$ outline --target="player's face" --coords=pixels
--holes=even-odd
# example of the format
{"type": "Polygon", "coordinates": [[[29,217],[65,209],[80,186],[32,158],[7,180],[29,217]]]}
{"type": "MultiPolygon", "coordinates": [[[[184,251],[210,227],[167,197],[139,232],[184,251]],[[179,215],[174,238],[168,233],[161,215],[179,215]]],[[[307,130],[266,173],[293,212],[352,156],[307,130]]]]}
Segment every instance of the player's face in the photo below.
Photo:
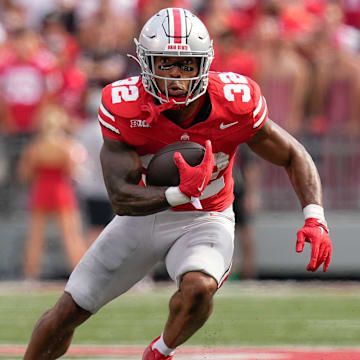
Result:
{"type": "Polygon", "coordinates": [[[198,63],[194,57],[165,57],[159,56],[155,58],[155,74],[164,77],[171,78],[175,80],[168,80],[165,85],[165,81],[160,79],[156,79],[157,84],[159,88],[162,92],[165,92],[165,86],[167,85],[169,96],[173,97],[177,97],[186,96],[190,86],[190,81],[182,79],[191,78],[197,76],[199,68],[198,63]]]}

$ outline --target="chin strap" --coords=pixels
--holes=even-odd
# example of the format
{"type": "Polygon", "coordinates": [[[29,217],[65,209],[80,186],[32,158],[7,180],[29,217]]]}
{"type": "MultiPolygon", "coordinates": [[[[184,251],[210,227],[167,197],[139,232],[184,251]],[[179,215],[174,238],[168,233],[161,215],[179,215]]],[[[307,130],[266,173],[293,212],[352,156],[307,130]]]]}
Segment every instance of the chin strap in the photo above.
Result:
{"type": "Polygon", "coordinates": [[[164,103],[160,105],[157,105],[152,102],[150,102],[141,106],[141,111],[150,113],[149,114],[149,115],[145,120],[147,124],[151,124],[151,122],[156,121],[158,118],[161,112],[166,111],[164,110],[174,109],[174,110],[178,108],[178,106],[172,98],[169,102],[164,103]]]}

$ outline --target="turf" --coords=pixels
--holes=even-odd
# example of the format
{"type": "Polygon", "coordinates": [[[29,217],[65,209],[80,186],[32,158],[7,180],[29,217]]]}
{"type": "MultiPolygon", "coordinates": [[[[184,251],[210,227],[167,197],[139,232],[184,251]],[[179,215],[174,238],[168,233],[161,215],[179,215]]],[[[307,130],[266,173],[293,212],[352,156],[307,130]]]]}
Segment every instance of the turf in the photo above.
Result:
{"type": "MultiPolygon", "coordinates": [[[[356,286],[344,286],[340,284],[330,287],[317,284],[306,287],[295,284],[285,285],[265,285],[237,286],[229,284],[223,287],[215,299],[215,309],[213,315],[205,325],[187,344],[192,345],[239,345],[262,346],[285,345],[326,346],[358,346],[360,330],[360,293],[356,286]]],[[[73,340],[73,344],[146,344],[161,332],[168,313],[168,300],[175,288],[161,287],[148,290],[132,291],[107,305],[78,329],[73,340]]],[[[48,308],[54,304],[61,291],[57,290],[18,289],[9,291],[1,287],[0,292],[0,344],[26,344],[36,320],[48,308]]]]}

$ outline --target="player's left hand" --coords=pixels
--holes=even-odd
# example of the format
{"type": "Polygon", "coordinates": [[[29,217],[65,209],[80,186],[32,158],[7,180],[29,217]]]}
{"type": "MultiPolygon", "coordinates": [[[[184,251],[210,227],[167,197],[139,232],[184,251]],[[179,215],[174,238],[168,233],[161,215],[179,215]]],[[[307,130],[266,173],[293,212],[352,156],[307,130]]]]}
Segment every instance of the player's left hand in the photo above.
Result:
{"type": "Polygon", "coordinates": [[[305,224],[302,229],[297,232],[296,252],[303,252],[305,242],[309,242],[311,246],[311,258],[306,270],[309,271],[315,272],[320,266],[323,262],[323,272],[327,271],[331,260],[332,252],[332,246],[327,227],[324,224],[320,223],[318,219],[314,218],[309,218],[305,220],[305,224]]]}
{"type": "Polygon", "coordinates": [[[174,157],[175,163],[179,170],[180,179],[180,183],[179,188],[182,193],[188,197],[196,208],[201,208],[201,205],[199,201],[199,198],[207,185],[210,181],[214,165],[214,158],[212,150],[212,146],[210,140],[207,140],[205,144],[205,153],[202,162],[197,166],[190,166],[184,159],[180,152],[175,152],[174,157]]]}

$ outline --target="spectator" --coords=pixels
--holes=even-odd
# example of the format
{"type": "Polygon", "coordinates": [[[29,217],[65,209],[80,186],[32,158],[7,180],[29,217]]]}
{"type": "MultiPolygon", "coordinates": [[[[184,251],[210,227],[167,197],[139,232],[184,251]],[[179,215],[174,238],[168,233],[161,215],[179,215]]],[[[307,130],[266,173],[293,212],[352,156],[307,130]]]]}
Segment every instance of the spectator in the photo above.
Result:
{"type": "Polygon", "coordinates": [[[72,183],[72,177],[74,173],[76,164],[76,156],[81,156],[80,148],[66,132],[66,128],[68,120],[67,114],[58,108],[47,107],[41,115],[41,127],[38,134],[23,151],[19,164],[18,173],[21,180],[30,184],[29,221],[29,230],[25,245],[24,262],[24,274],[26,279],[36,279],[40,277],[41,264],[44,248],[44,236],[45,226],[49,215],[54,215],[60,228],[69,265],[69,269],[73,269],[82,256],[86,249],[81,233],[80,217],[72,183]]]}
{"type": "Polygon", "coordinates": [[[5,117],[2,121],[2,131],[6,134],[29,134],[37,130],[36,114],[51,92],[54,88],[54,84],[52,76],[55,74],[56,66],[56,60],[49,52],[42,47],[40,39],[36,33],[29,29],[21,28],[9,33],[6,51],[6,56],[3,56],[0,66],[1,92],[1,97],[0,99],[5,110],[5,117]]]}
{"type": "Polygon", "coordinates": [[[357,55],[350,51],[338,37],[339,31],[343,23],[343,11],[337,4],[328,4],[322,25],[310,40],[307,49],[307,54],[312,63],[313,73],[313,84],[310,96],[312,100],[309,119],[309,133],[308,140],[311,145],[310,149],[319,165],[319,171],[327,177],[328,202],[333,208],[337,208],[343,204],[352,204],[358,198],[360,178],[359,163],[360,115],[360,106],[357,100],[360,95],[360,62],[357,55]]]}
{"type": "Polygon", "coordinates": [[[223,72],[229,71],[241,74],[246,76],[255,77],[257,69],[257,60],[253,48],[254,45],[253,32],[258,16],[258,0],[240,3],[227,1],[214,0],[208,3],[209,8],[207,15],[204,15],[214,39],[216,55],[212,64],[212,70],[223,72]]]}
{"type": "Polygon", "coordinates": [[[81,61],[81,65],[88,77],[89,85],[93,86],[101,87],[121,77],[127,77],[135,73],[138,69],[137,63],[127,57],[128,49],[132,46],[134,33],[136,24],[134,18],[129,16],[123,16],[114,11],[110,0],[101,1],[97,10],[94,15],[83,21],[79,26],[79,40],[82,48],[81,61]]]}
{"type": "Polygon", "coordinates": [[[280,7],[271,9],[272,12],[265,12],[258,24],[258,37],[256,42],[257,46],[254,50],[256,54],[259,69],[257,79],[264,92],[272,119],[292,134],[299,135],[301,131],[304,118],[304,106],[308,89],[309,69],[309,65],[297,52],[294,46],[296,38],[301,36],[308,31],[307,27],[301,25],[308,22],[308,15],[304,9],[299,5],[295,8],[292,6],[286,7],[282,3],[280,7]],[[293,17],[296,12],[298,18],[293,17]]]}
{"type": "Polygon", "coordinates": [[[257,70],[257,60],[251,51],[247,47],[242,38],[240,41],[239,39],[231,28],[227,29],[223,29],[223,32],[217,35],[217,43],[218,45],[215,49],[217,56],[214,60],[211,69],[215,71],[225,72],[229,71],[241,74],[246,76],[255,77],[257,70]]]}
{"type": "Polygon", "coordinates": [[[18,185],[15,180],[15,169],[19,154],[38,128],[37,115],[42,107],[51,101],[51,97],[55,93],[58,76],[55,58],[42,46],[41,39],[34,31],[24,28],[20,28],[9,32],[6,48],[0,61],[0,107],[2,115],[0,122],[1,132],[5,138],[6,149],[9,166],[9,174],[6,187],[4,192],[5,208],[9,210],[11,204],[16,205],[19,192],[18,185]]]}
{"type": "Polygon", "coordinates": [[[78,65],[78,61],[80,49],[76,38],[67,31],[65,23],[63,21],[63,14],[59,12],[54,12],[47,15],[43,22],[43,37],[46,44],[55,56],[59,67],[59,81],[58,90],[56,94],[56,102],[65,109],[72,118],[73,123],[80,123],[84,120],[85,114],[85,94],[87,83],[87,79],[86,75],[78,65]]]}
{"type": "Polygon", "coordinates": [[[259,207],[260,201],[260,182],[258,165],[254,157],[247,147],[239,146],[234,163],[233,171],[234,185],[234,195],[235,231],[235,238],[240,248],[240,259],[234,259],[232,271],[234,277],[238,276],[243,280],[255,279],[257,277],[256,260],[256,251],[254,230],[252,224],[252,220],[259,207]]]}
{"type": "Polygon", "coordinates": [[[360,107],[358,101],[354,100],[359,98],[360,94],[360,62],[357,56],[341,45],[341,42],[337,41],[338,30],[342,23],[343,16],[341,8],[333,4],[328,6],[327,13],[323,26],[314,35],[312,39],[312,45],[310,48],[310,58],[313,64],[314,72],[314,85],[312,95],[312,119],[310,132],[313,134],[324,135],[335,137],[344,136],[348,138],[356,138],[360,136],[360,107]]]}
{"type": "MultiPolygon", "coordinates": [[[[258,69],[256,77],[264,92],[271,117],[274,121],[296,137],[301,136],[304,130],[304,120],[305,116],[304,109],[309,89],[309,82],[310,70],[309,63],[297,51],[295,46],[297,39],[306,35],[311,28],[308,24],[313,25],[311,18],[299,3],[290,5],[286,3],[276,1],[265,7],[257,25],[254,53],[258,62],[258,69]]],[[[293,195],[287,186],[288,180],[280,170],[265,163],[262,166],[262,180],[268,194],[265,200],[264,206],[269,208],[274,201],[274,207],[281,205],[286,209],[292,202],[287,200],[293,195]]]]}

